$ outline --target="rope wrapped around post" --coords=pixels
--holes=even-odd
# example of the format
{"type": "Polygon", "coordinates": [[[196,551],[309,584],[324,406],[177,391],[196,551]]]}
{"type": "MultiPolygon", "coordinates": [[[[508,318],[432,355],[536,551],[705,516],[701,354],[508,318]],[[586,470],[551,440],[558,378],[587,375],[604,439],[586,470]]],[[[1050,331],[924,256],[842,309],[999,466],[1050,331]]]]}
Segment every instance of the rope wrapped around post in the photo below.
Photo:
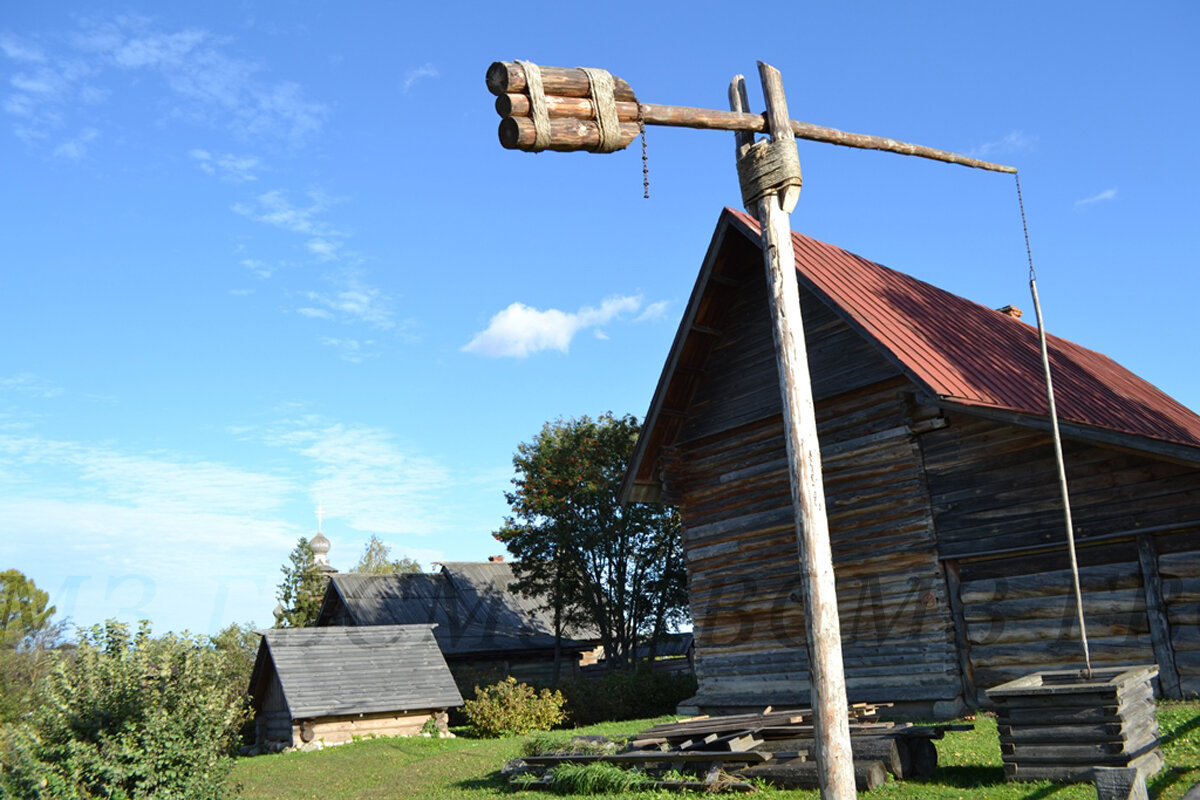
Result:
{"type": "Polygon", "coordinates": [[[551,142],[550,121],[545,94],[541,78],[541,71],[539,66],[531,62],[523,60],[515,60],[523,68],[530,102],[530,114],[533,122],[534,136],[532,151],[537,152],[545,150],[551,142]]]}
{"type": "Polygon", "coordinates": [[[790,137],[777,140],[763,140],[751,145],[745,154],[737,160],[737,170],[744,207],[752,212],[758,200],[768,195],[779,195],[780,207],[788,214],[794,209],[802,182],[801,169],[795,140],[790,137]]]}

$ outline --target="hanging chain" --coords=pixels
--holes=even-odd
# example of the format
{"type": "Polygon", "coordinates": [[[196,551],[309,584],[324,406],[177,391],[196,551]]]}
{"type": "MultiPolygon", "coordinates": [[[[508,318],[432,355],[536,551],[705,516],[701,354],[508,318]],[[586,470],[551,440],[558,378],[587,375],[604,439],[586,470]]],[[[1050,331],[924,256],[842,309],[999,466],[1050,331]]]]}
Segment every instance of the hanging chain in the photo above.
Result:
{"type": "Polygon", "coordinates": [[[642,105],[639,101],[637,104],[637,118],[641,140],[644,198],[649,200],[648,154],[647,154],[646,131],[642,105]]]}
{"type": "Polygon", "coordinates": [[[1014,172],[1014,176],[1015,180],[1026,248],[1029,268],[1029,277],[1030,281],[1036,281],[1036,274],[1033,261],[1030,243],[1028,227],[1018,173],[1014,172]]]}

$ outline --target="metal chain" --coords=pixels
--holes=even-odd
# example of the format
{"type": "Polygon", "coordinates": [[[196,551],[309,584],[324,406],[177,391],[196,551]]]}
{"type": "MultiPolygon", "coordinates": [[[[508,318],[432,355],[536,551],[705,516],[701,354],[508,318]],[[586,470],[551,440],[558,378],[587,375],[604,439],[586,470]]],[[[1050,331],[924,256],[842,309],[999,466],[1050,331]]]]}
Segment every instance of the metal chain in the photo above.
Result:
{"type": "Polygon", "coordinates": [[[643,106],[639,101],[637,104],[637,118],[641,140],[642,162],[643,174],[644,198],[649,199],[650,195],[649,190],[648,161],[645,123],[643,115],[643,106]]]}
{"type": "Polygon", "coordinates": [[[1025,211],[1018,173],[1014,172],[1014,176],[1015,180],[1026,248],[1029,268],[1029,277],[1030,281],[1036,281],[1036,274],[1033,261],[1030,243],[1029,234],[1025,211]]]}

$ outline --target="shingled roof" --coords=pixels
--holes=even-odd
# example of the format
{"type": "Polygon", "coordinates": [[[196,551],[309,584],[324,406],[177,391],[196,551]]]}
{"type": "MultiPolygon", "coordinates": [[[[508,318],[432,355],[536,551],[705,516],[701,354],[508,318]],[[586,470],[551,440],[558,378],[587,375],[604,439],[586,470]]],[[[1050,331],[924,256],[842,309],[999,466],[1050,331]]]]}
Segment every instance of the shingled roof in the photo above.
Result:
{"type": "MultiPolygon", "coordinates": [[[[420,623],[436,625],[434,635],[444,654],[450,656],[491,653],[514,653],[535,650],[552,650],[555,645],[552,619],[532,600],[510,591],[506,588],[515,579],[507,562],[447,562],[438,573],[381,575],[339,574],[332,576],[318,624],[327,624],[337,603],[344,607],[348,620],[357,626],[369,626],[420,623]]],[[[594,644],[567,637],[561,644],[566,649],[589,650],[594,644]]],[[[579,631],[570,631],[570,635],[581,636],[579,631]]]]}
{"type": "Polygon", "coordinates": [[[449,708],[462,705],[462,698],[434,638],[431,624],[378,626],[367,628],[309,628],[273,629],[264,632],[251,681],[252,693],[258,701],[273,670],[278,675],[288,709],[293,719],[313,718],[333,715],[449,708]]]}
{"type": "MultiPolygon", "coordinates": [[[[1048,413],[1036,328],[1008,315],[976,303],[816,239],[792,233],[800,291],[812,293],[875,347],[939,404],[969,413],[1040,427],[1047,425],[1048,413]]],[[[1200,462],[1200,416],[1104,355],[1051,334],[1047,337],[1058,413],[1065,435],[1147,450],[1192,462],[1200,462]]],[[[692,332],[692,323],[703,304],[713,302],[713,288],[708,285],[716,264],[734,252],[736,238],[760,247],[758,221],[742,211],[724,209],[656,393],[626,481],[625,496],[630,497],[634,485],[652,483],[653,457],[647,458],[670,439],[670,430],[679,423],[660,416],[667,394],[682,400],[674,367],[692,332]]]]}

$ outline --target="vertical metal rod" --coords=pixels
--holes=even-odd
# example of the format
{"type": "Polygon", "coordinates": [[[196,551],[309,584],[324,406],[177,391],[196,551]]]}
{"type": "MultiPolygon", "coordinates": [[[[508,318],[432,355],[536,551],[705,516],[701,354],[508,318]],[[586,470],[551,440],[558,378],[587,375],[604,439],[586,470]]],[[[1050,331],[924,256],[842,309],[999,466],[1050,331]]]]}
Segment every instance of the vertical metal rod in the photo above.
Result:
{"type": "MultiPolygon", "coordinates": [[[[783,413],[791,493],[798,544],[801,582],[807,629],[807,644],[816,751],[823,800],[854,800],[856,793],[835,581],[825,504],[822,471],[789,216],[798,198],[799,186],[792,186],[785,192],[769,193],[757,201],[755,210],[761,227],[783,413]]],[[[760,61],[759,70],[766,100],[769,129],[773,142],[786,142],[795,147],[780,71],[760,61]]],[[[731,103],[744,104],[744,89],[731,88],[731,103]]],[[[738,138],[738,150],[741,155],[748,140],[738,138]]]]}
{"type": "Polygon", "coordinates": [[[1030,285],[1037,323],[1044,375],[1046,384],[1048,407],[1059,480],[1060,490],[1064,511],[1069,559],[1072,575],[1076,609],[1085,664],[1085,677],[1089,679],[1093,676],[1085,622],[1073,527],[1072,515],[1061,439],[1056,407],[1046,338],[1036,280],[1031,276],[1030,285]]]}

